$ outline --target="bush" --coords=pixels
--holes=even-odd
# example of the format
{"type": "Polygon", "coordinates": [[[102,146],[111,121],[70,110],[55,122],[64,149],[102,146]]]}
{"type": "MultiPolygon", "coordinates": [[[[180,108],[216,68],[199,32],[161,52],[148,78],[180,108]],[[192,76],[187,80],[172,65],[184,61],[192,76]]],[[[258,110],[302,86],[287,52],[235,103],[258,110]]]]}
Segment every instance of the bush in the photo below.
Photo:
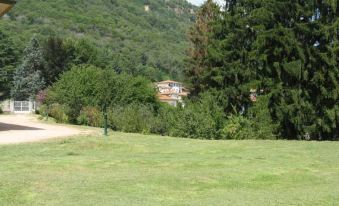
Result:
{"type": "Polygon", "coordinates": [[[206,93],[201,95],[199,99],[195,101],[187,101],[186,105],[183,107],[172,108],[168,107],[164,107],[159,111],[158,121],[161,121],[161,130],[162,132],[171,136],[175,136],[191,138],[218,139],[222,138],[221,137],[221,129],[223,128],[224,114],[222,108],[217,104],[212,95],[206,93]]]}
{"type": "Polygon", "coordinates": [[[151,83],[140,77],[134,77],[124,74],[119,75],[110,70],[104,70],[91,66],[84,65],[76,67],[62,75],[59,81],[49,88],[44,103],[51,106],[41,109],[42,115],[46,109],[46,113],[53,117],[58,121],[63,123],[69,122],[98,127],[103,126],[103,117],[101,110],[104,106],[108,106],[108,115],[110,127],[114,130],[126,132],[145,133],[154,133],[164,135],[192,138],[215,139],[275,139],[274,133],[276,126],[272,122],[268,108],[268,102],[269,96],[260,97],[256,103],[248,109],[244,116],[234,115],[226,118],[223,107],[220,106],[219,96],[212,91],[200,94],[196,99],[185,100],[185,105],[176,107],[172,107],[166,104],[159,104],[156,99],[155,95],[155,91],[151,83]]]}
{"type": "Polygon", "coordinates": [[[67,123],[69,122],[69,118],[67,114],[69,112],[69,108],[67,106],[58,104],[51,104],[53,105],[49,106],[48,111],[49,116],[55,119],[57,123],[67,123]]]}
{"type": "Polygon", "coordinates": [[[223,132],[223,138],[226,139],[238,139],[236,140],[245,139],[255,139],[255,134],[252,129],[252,123],[250,120],[243,116],[239,115],[230,115],[225,123],[225,126],[222,132],[223,132]]]}
{"type": "Polygon", "coordinates": [[[109,121],[112,128],[112,129],[125,132],[138,133],[144,133],[146,134],[151,133],[152,124],[156,121],[153,114],[153,110],[151,106],[139,105],[135,104],[131,104],[123,107],[121,106],[116,106],[110,109],[109,116],[109,121]]]}
{"type": "Polygon", "coordinates": [[[241,115],[240,114],[230,115],[225,122],[224,128],[222,132],[223,134],[223,138],[228,139],[277,139],[275,134],[277,125],[272,122],[271,116],[269,112],[268,105],[270,95],[265,95],[258,97],[256,102],[248,108],[245,114],[241,115]]]}
{"type": "Polygon", "coordinates": [[[213,134],[215,130],[214,129],[214,123],[209,117],[204,115],[204,114],[199,112],[198,108],[193,108],[193,105],[190,105],[190,106],[184,109],[182,109],[178,108],[175,112],[174,114],[174,118],[170,118],[175,121],[172,122],[168,121],[168,122],[171,126],[169,131],[169,135],[174,136],[184,137],[191,138],[200,138],[213,139],[214,135],[213,134]]]}
{"type": "Polygon", "coordinates": [[[155,90],[150,82],[141,77],[134,77],[124,74],[119,75],[111,70],[105,70],[92,66],[83,65],[72,68],[71,70],[66,72],[61,76],[59,81],[52,85],[52,86],[48,91],[46,101],[50,103],[57,103],[67,105],[70,109],[68,113],[71,122],[77,122],[77,118],[79,117],[81,110],[85,107],[97,107],[101,108],[104,106],[138,104],[150,104],[156,107],[157,103],[155,94],[155,90]]]}
{"type": "Polygon", "coordinates": [[[84,125],[96,127],[102,127],[103,125],[103,113],[96,107],[84,107],[80,112],[80,114],[78,118],[77,119],[77,123],[81,125],[84,125]]]}
{"type": "Polygon", "coordinates": [[[165,104],[162,104],[160,108],[159,108],[154,116],[154,120],[151,123],[151,132],[156,134],[165,135],[169,135],[171,134],[170,131],[173,127],[175,120],[177,108],[174,107],[167,104],[168,103],[163,103],[165,104]]]}
{"type": "Polygon", "coordinates": [[[252,129],[254,133],[253,135],[255,135],[255,139],[277,139],[276,132],[277,134],[277,128],[278,128],[277,124],[274,124],[268,107],[269,100],[271,95],[266,95],[262,96],[259,96],[253,106],[248,109],[247,116],[250,121],[251,121],[252,129]]]}
{"type": "Polygon", "coordinates": [[[42,116],[43,117],[48,117],[49,115],[48,106],[44,104],[42,106],[41,104],[36,112],[38,114],[42,116]]]}

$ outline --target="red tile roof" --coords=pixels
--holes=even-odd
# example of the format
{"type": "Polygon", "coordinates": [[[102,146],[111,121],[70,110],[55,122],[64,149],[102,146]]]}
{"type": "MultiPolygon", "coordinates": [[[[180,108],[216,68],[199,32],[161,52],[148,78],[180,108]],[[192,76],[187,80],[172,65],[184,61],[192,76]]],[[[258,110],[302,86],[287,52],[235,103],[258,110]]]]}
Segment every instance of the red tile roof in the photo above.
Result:
{"type": "Polygon", "coordinates": [[[176,101],[179,99],[170,96],[164,95],[158,95],[159,100],[172,100],[176,101]]]}
{"type": "Polygon", "coordinates": [[[181,84],[181,83],[171,80],[167,80],[163,81],[157,83],[159,84],[164,83],[177,83],[181,84]]]}

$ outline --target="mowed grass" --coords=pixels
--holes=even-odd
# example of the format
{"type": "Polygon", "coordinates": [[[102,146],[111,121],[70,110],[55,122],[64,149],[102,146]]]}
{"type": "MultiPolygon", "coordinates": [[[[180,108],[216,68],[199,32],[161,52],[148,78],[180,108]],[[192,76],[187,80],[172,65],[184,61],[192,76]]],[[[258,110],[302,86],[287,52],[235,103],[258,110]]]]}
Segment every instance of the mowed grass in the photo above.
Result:
{"type": "Polygon", "coordinates": [[[126,205],[130,206],[137,205],[202,205],[322,205],[339,205],[339,142],[261,141],[207,141],[132,134],[115,133],[105,139],[101,135],[49,141],[42,143],[0,146],[0,205],[126,205]]]}

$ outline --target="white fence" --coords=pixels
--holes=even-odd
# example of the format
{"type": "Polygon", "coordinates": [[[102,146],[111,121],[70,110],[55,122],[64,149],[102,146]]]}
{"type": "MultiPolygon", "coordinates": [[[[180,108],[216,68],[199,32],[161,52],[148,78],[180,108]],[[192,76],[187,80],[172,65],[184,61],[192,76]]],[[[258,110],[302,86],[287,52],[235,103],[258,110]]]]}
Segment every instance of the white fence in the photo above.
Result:
{"type": "Polygon", "coordinates": [[[31,113],[35,111],[36,109],[36,103],[33,101],[19,101],[7,100],[1,103],[1,107],[4,112],[19,113],[17,114],[24,113],[31,113]]]}

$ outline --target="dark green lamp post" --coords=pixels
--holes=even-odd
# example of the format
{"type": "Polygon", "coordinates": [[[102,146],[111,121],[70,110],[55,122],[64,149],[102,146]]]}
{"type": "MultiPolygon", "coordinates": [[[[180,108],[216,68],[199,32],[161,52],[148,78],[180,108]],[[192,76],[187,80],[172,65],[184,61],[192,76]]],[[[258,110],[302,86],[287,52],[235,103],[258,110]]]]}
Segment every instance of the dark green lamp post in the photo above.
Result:
{"type": "Polygon", "coordinates": [[[104,123],[104,136],[108,136],[108,119],[107,106],[105,102],[105,105],[103,107],[104,123]]]}
{"type": "Polygon", "coordinates": [[[98,92],[101,100],[100,103],[100,104],[102,107],[103,116],[104,120],[103,124],[104,130],[104,136],[108,136],[108,113],[109,105],[111,105],[111,102],[113,98],[112,94],[113,94],[111,85],[110,84],[111,80],[110,76],[112,75],[111,71],[107,70],[104,70],[103,73],[103,81],[98,84],[102,84],[100,85],[101,91],[98,92]]]}
{"type": "Polygon", "coordinates": [[[6,13],[13,7],[16,2],[12,0],[0,0],[0,17],[4,15],[6,13]]]}

